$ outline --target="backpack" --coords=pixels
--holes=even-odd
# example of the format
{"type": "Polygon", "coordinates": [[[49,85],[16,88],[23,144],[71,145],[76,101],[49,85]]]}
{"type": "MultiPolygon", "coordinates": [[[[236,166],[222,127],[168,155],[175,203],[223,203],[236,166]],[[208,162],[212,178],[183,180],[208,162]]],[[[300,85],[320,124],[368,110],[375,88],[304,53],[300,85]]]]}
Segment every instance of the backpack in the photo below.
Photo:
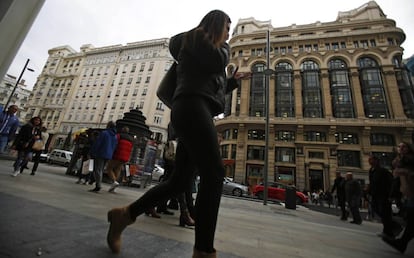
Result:
{"type": "Polygon", "coordinates": [[[165,147],[164,150],[164,157],[166,160],[173,161],[175,160],[176,151],[177,145],[177,141],[175,140],[171,140],[167,142],[165,147]]]}

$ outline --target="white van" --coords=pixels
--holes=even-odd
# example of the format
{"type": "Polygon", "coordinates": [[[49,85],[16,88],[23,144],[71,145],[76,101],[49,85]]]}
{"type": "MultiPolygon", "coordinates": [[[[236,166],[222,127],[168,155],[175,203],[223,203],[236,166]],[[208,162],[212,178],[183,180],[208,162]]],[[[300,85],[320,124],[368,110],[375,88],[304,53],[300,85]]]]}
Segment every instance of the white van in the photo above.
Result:
{"type": "Polygon", "coordinates": [[[58,164],[66,166],[68,166],[71,160],[73,153],[69,151],[57,149],[54,149],[49,155],[49,156],[48,160],[49,164],[58,164]]]}

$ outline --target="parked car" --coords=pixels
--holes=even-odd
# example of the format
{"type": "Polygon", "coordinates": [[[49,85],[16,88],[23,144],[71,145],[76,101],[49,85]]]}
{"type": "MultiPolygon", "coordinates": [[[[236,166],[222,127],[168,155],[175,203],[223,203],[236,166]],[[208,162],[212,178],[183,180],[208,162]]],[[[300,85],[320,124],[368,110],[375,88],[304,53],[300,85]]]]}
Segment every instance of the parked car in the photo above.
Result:
{"type": "Polygon", "coordinates": [[[69,151],[57,149],[54,149],[49,155],[49,157],[48,162],[51,164],[58,164],[66,166],[68,166],[71,160],[73,153],[69,151]]]}
{"type": "Polygon", "coordinates": [[[47,153],[41,153],[40,156],[39,161],[42,162],[46,162],[44,163],[48,162],[49,158],[49,154],[47,153]]]}
{"type": "Polygon", "coordinates": [[[232,178],[224,177],[223,184],[223,193],[225,194],[229,194],[240,197],[244,195],[249,195],[249,191],[247,186],[237,183],[233,182],[232,178]]]}
{"type": "MultiPolygon", "coordinates": [[[[276,182],[272,182],[268,184],[268,198],[271,199],[275,199],[281,201],[285,201],[286,195],[286,188],[291,187],[281,183],[276,182]]],[[[264,186],[263,184],[259,184],[254,187],[253,191],[253,195],[259,198],[259,199],[263,199],[264,195],[264,186]]],[[[299,191],[296,191],[296,203],[299,204],[307,203],[308,201],[308,196],[299,191]]]]}
{"type": "Polygon", "coordinates": [[[160,166],[156,164],[152,172],[152,180],[155,181],[161,182],[163,180],[164,174],[164,168],[163,168],[160,166]]]}

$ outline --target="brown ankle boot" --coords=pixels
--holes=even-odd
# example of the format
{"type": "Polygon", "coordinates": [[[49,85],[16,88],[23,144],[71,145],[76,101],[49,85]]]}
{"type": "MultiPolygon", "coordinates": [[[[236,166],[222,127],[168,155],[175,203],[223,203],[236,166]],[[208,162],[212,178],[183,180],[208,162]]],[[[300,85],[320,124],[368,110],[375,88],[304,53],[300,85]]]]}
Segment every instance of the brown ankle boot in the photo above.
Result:
{"type": "Polygon", "coordinates": [[[107,215],[110,225],[107,236],[107,242],[110,249],[115,253],[119,253],[121,248],[121,235],[123,230],[129,225],[135,222],[135,217],[133,220],[130,216],[129,209],[129,205],[128,207],[116,208],[109,211],[107,215]]]}
{"type": "Polygon", "coordinates": [[[191,257],[196,258],[216,258],[217,256],[217,254],[215,250],[213,253],[209,253],[200,251],[195,248],[193,250],[193,256],[191,257]]]}
{"type": "Polygon", "coordinates": [[[191,217],[188,211],[185,211],[181,212],[179,220],[179,226],[183,227],[188,226],[195,226],[195,222],[191,217]]]}

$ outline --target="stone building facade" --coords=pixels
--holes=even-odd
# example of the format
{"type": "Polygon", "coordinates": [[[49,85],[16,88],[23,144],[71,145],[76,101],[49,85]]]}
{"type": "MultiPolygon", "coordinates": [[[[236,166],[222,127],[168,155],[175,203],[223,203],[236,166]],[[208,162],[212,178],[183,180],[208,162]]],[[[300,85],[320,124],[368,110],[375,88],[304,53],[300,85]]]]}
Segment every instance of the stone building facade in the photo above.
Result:
{"type": "Polygon", "coordinates": [[[253,18],[239,19],[229,43],[232,49],[229,71],[239,67],[239,71],[252,75],[240,81],[240,87],[229,95],[225,118],[216,120],[217,130],[223,134],[221,146],[227,174],[237,181],[254,185],[262,181],[267,173],[267,181],[279,181],[296,186],[298,190],[329,190],[332,186],[336,171],[351,172],[363,183],[368,183],[369,155],[379,155],[383,164],[389,168],[395,153],[395,147],[399,141],[413,142],[414,122],[414,88],[407,71],[402,62],[403,49],[401,45],[405,39],[404,31],[397,27],[395,21],[386,17],[376,2],[372,1],[351,11],[339,12],[336,21],[316,23],[273,28],[270,21],[258,21],[253,18]],[[267,81],[269,96],[265,97],[267,81]],[[269,120],[266,124],[267,108],[269,120]],[[267,43],[269,47],[269,57],[267,53],[267,43]],[[265,165],[266,150],[268,159],[265,165]]]}
{"type": "Polygon", "coordinates": [[[56,47],[48,51],[49,56],[38,78],[29,101],[27,119],[35,115],[40,116],[43,120],[45,125],[53,136],[51,147],[61,147],[69,133],[85,128],[96,128],[105,127],[107,122],[122,119],[125,113],[137,108],[142,111],[143,115],[147,118],[146,123],[152,132],[152,138],[160,142],[165,141],[167,137],[166,129],[168,124],[170,111],[156,96],[156,90],[160,81],[171,65],[173,60],[168,49],[169,39],[163,38],[118,45],[108,46],[96,48],[91,45],[83,45],[78,52],[67,46],[56,47]]]}

